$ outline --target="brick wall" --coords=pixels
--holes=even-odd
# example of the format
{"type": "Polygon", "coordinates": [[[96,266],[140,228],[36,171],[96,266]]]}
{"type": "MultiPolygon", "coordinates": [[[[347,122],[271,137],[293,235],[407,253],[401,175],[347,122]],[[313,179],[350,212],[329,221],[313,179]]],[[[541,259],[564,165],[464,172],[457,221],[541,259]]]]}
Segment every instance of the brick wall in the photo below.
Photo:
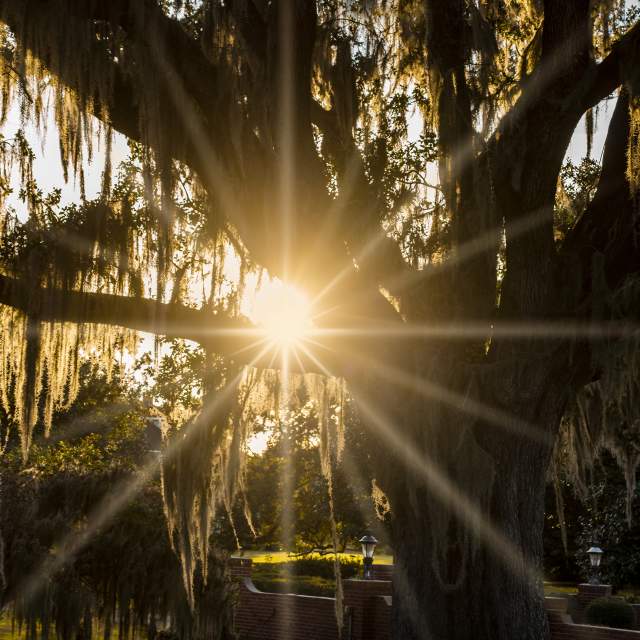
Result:
{"type": "Polygon", "coordinates": [[[548,611],[552,640],[640,640],[640,632],[636,631],[617,629],[580,624],[575,624],[567,613],[567,600],[563,598],[546,598],[546,606],[548,611]]]}
{"type": "Polygon", "coordinates": [[[612,596],[612,589],[610,585],[594,585],[587,583],[578,584],[578,594],[577,598],[580,606],[583,610],[592,600],[599,598],[612,596]]]}
{"type": "MultiPolygon", "coordinates": [[[[386,607],[384,597],[390,597],[392,586],[390,581],[350,579],[343,582],[344,596],[344,605],[349,608],[351,635],[353,640],[364,639],[377,640],[377,618],[384,619],[384,611],[386,607]],[[376,611],[380,608],[382,611],[378,616],[376,611]]],[[[388,637],[388,618],[386,635],[379,638],[388,637]]]]}
{"type": "Polygon", "coordinates": [[[338,631],[335,613],[335,599],[291,594],[279,594],[262,592],[256,589],[249,577],[240,577],[239,582],[238,604],[235,615],[235,626],[241,640],[327,640],[338,640],[338,631]]]}
{"type": "Polygon", "coordinates": [[[634,612],[635,618],[635,627],[636,629],[640,629],[640,604],[634,604],[630,605],[632,606],[634,612]]]}
{"type": "Polygon", "coordinates": [[[373,579],[378,580],[386,580],[390,581],[392,579],[394,566],[392,565],[378,565],[374,564],[372,567],[372,575],[373,579]]]}
{"type": "Polygon", "coordinates": [[[392,596],[376,596],[374,603],[375,634],[373,640],[390,640],[391,616],[392,596]]]}
{"type": "Polygon", "coordinates": [[[228,562],[228,566],[230,574],[235,578],[246,577],[252,577],[252,560],[244,558],[230,558],[228,562]]]}
{"type": "MultiPolygon", "coordinates": [[[[238,581],[238,603],[235,614],[236,629],[241,640],[338,640],[339,636],[335,614],[335,599],[291,594],[264,593],[256,589],[251,580],[252,561],[247,559],[233,559],[230,563],[230,572],[238,581]]],[[[355,580],[344,580],[345,627],[342,640],[390,640],[390,628],[392,597],[392,585],[390,580],[355,580]]],[[[640,640],[640,631],[621,630],[573,623],[567,612],[568,600],[562,597],[544,599],[550,622],[552,640],[640,640]]],[[[602,585],[592,589],[593,585],[581,585],[585,603],[596,597],[602,597],[602,585]]],[[[380,576],[385,574],[374,570],[374,576],[380,576]]]]}

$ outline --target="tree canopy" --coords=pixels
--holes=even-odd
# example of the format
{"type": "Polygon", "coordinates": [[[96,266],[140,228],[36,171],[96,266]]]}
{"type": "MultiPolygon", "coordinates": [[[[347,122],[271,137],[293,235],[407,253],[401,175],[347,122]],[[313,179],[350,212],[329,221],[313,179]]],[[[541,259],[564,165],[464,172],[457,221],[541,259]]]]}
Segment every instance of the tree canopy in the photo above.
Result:
{"type": "Polygon", "coordinates": [[[390,501],[400,539],[394,599],[396,634],[423,639],[427,626],[450,638],[471,638],[472,627],[451,628],[450,616],[424,622],[418,603],[430,597],[446,611],[467,600],[463,594],[481,579],[492,585],[469,613],[481,620],[500,600],[498,583],[511,592],[514,615],[500,617],[498,635],[536,638],[545,632],[544,610],[529,569],[539,563],[545,472],[551,461],[573,451],[577,479],[601,441],[610,446],[634,479],[638,450],[620,442],[620,430],[637,424],[637,325],[639,293],[638,206],[640,175],[640,26],[636,9],[620,0],[282,1],[242,0],[2,0],[2,117],[16,104],[25,125],[43,127],[47,113],[55,113],[63,167],[83,185],[83,159],[101,139],[107,150],[100,198],[63,208],[33,184],[32,153],[22,133],[2,141],[2,179],[6,196],[12,172],[19,171],[26,214],[3,206],[0,227],[0,387],[4,409],[20,426],[25,459],[39,418],[48,426],[55,409],[70,405],[78,389],[78,364],[85,355],[110,367],[114,357],[134,350],[135,330],[195,341],[203,347],[202,410],[163,469],[169,532],[180,534],[179,555],[189,577],[193,554],[205,563],[212,506],[242,491],[242,444],[258,411],[275,410],[301,386],[317,403],[325,472],[332,502],[332,459],[340,459],[344,400],[349,393],[370,430],[372,463],[377,483],[390,501]],[[304,289],[312,303],[313,329],[286,353],[248,319],[243,303],[267,276],[304,289]],[[599,173],[593,166],[580,203],[558,185],[573,130],[585,116],[590,148],[596,110],[616,93],[599,173]],[[115,132],[131,140],[132,158],[115,177],[109,150],[115,132]]]}

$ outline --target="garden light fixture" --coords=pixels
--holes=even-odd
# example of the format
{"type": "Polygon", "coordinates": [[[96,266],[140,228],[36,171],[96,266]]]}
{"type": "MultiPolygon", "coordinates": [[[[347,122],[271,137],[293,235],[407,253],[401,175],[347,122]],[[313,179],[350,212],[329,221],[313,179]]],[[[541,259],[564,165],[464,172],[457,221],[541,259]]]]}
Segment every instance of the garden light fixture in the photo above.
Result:
{"type": "Polygon", "coordinates": [[[365,535],[358,541],[361,543],[362,547],[364,570],[364,579],[372,579],[372,568],[375,549],[378,542],[376,538],[370,535],[365,535]]]}
{"type": "Polygon", "coordinates": [[[601,563],[602,556],[604,552],[601,548],[596,546],[593,546],[588,549],[587,553],[589,557],[590,563],[592,570],[592,576],[590,582],[592,584],[597,585],[599,584],[598,575],[598,569],[601,563]]]}

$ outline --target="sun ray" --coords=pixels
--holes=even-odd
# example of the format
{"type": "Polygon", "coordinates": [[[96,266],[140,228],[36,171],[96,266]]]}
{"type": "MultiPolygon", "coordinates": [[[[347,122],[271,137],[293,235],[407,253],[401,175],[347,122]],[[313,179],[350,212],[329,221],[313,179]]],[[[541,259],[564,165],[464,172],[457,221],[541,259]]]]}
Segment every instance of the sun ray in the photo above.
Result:
{"type": "Polygon", "coordinates": [[[269,342],[266,337],[261,338],[261,339],[251,343],[229,354],[229,357],[233,358],[241,355],[247,352],[253,351],[262,345],[266,345],[265,349],[261,353],[263,356],[270,347],[269,342]]]}
{"type": "MultiPolygon", "coordinates": [[[[25,577],[16,590],[17,596],[28,600],[36,595],[40,588],[44,586],[49,578],[71,561],[91,540],[106,525],[134,499],[159,470],[162,462],[173,458],[185,443],[186,438],[177,438],[163,452],[162,457],[155,457],[141,468],[132,478],[122,482],[105,496],[86,518],[86,525],[81,529],[75,529],[55,544],[54,548],[60,550],[55,555],[51,555],[32,573],[25,577]]],[[[216,395],[214,401],[203,407],[201,414],[205,418],[194,421],[188,428],[196,428],[206,422],[206,415],[211,415],[221,406],[230,399],[243,375],[242,370],[229,384],[216,395]]]]}
{"type": "MultiPolygon", "coordinates": [[[[278,203],[280,220],[281,268],[284,282],[288,281],[291,272],[293,233],[293,217],[295,173],[294,145],[300,142],[294,139],[299,127],[294,127],[295,118],[299,117],[295,111],[294,94],[294,49],[293,45],[294,11],[292,3],[281,3],[278,12],[278,40],[279,44],[278,59],[278,82],[279,108],[277,118],[277,133],[276,138],[279,149],[278,178],[278,203]]],[[[288,420],[290,350],[301,338],[305,330],[304,322],[308,316],[307,304],[300,293],[283,284],[279,300],[270,299],[262,311],[262,324],[274,349],[274,356],[279,352],[281,359],[278,413],[276,417],[281,427],[281,445],[284,449],[281,485],[281,520],[284,546],[287,551],[293,550],[293,473],[290,436],[288,420]],[[284,315],[293,309],[297,310],[292,316],[284,315]]],[[[283,578],[288,592],[292,591],[291,574],[287,567],[283,578]]],[[[285,640],[290,637],[291,631],[288,626],[285,630],[285,640]]]]}
{"type": "MultiPolygon", "coordinates": [[[[294,502],[294,474],[290,425],[289,402],[289,346],[284,346],[281,351],[280,399],[277,405],[279,415],[275,417],[280,425],[280,433],[283,461],[281,479],[281,489],[280,494],[282,541],[285,551],[291,553],[294,549],[294,525],[295,519],[293,506],[294,502]]],[[[289,565],[285,562],[284,571],[284,582],[288,592],[292,592],[292,575],[289,565]]],[[[289,629],[287,628],[285,636],[289,637],[289,629]]]]}
{"type": "Polygon", "coordinates": [[[153,58],[163,75],[172,80],[172,90],[167,92],[177,112],[181,116],[191,142],[200,157],[202,168],[205,172],[207,181],[215,187],[216,197],[220,199],[225,210],[235,212],[236,216],[242,217],[243,208],[239,205],[237,197],[230,185],[232,184],[225,166],[209,141],[209,135],[202,125],[195,109],[188,97],[188,93],[181,81],[181,77],[172,63],[171,59],[158,39],[151,39],[154,56],[153,58]]]}
{"type": "Polygon", "coordinates": [[[301,359],[298,352],[298,348],[301,348],[303,345],[302,341],[297,344],[292,345],[291,350],[295,359],[295,360],[298,365],[300,373],[305,374],[306,372],[304,364],[301,359]]]}
{"type": "MultiPolygon", "coordinates": [[[[425,480],[431,492],[439,501],[451,507],[459,519],[469,527],[478,538],[482,539],[495,556],[516,576],[532,584],[542,584],[542,577],[539,571],[528,563],[522,552],[489,522],[477,506],[473,504],[465,494],[454,486],[451,481],[437,468],[434,461],[424,452],[419,453],[414,446],[404,440],[398,429],[394,427],[383,409],[376,405],[365,394],[351,386],[349,390],[366,422],[371,425],[391,449],[425,480]]],[[[318,365],[324,369],[327,375],[332,373],[318,361],[318,365]]]]}
{"type": "Polygon", "coordinates": [[[352,396],[367,422],[373,426],[384,441],[406,464],[424,480],[433,496],[452,510],[460,521],[466,525],[515,576],[534,584],[542,584],[542,577],[537,568],[531,566],[520,550],[489,522],[481,510],[438,469],[435,463],[426,452],[420,452],[412,445],[404,441],[398,430],[388,418],[382,409],[359,391],[350,388],[352,396]]]}
{"type": "Polygon", "coordinates": [[[483,254],[490,249],[495,249],[496,255],[499,249],[495,238],[504,232],[511,241],[534,230],[548,220],[548,211],[540,208],[513,222],[509,222],[505,225],[500,224],[456,247],[455,251],[442,262],[431,264],[422,269],[411,270],[391,278],[384,284],[388,290],[401,291],[433,277],[443,272],[457,267],[483,254]]]}
{"type": "Polygon", "coordinates": [[[392,367],[388,364],[380,365],[373,359],[359,356],[363,362],[391,382],[421,395],[426,398],[445,404],[469,415],[487,422],[515,435],[524,437],[534,442],[549,446],[553,445],[554,439],[552,435],[541,428],[526,421],[510,413],[488,405],[446,388],[434,382],[408,374],[397,367],[392,367]]]}
{"type": "Polygon", "coordinates": [[[353,272],[354,268],[354,262],[359,263],[363,262],[375,251],[378,246],[387,236],[386,231],[381,228],[376,232],[360,250],[354,260],[348,264],[335,275],[314,297],[312,303],[312,307],[316,307],[329,293],[334,288],[345,278],[353,272]]]}
{"type": "Polygon", "coordinates": [[[556,339],[561,340],[571,339],[600,340],[631,338],[640,331],[640,324],[629,321],[592,322],[588,321],[578,322],[567,320],[541,320],[533,322],[518,322],[500,321],[487,324],[482,322],[460,321],[453,323],[430,323],[424,324],[410,323],[384,324],[371,327],[314,328],[309,331],[309,337],[321,338],[326,337],[360,337],[398,339],[409,339],[420,338],[442,340],[460,340],[496,338],[515,340],[531,339],[538,340],[556,339]]]}
{"type": "Polygon", "coordinates": [[[319,359],[315,357],[311,351],[303,344],[300,344],[299,347],[305,354],[318,368],[326,377],[335,377],[322,363],[319,359]]]}

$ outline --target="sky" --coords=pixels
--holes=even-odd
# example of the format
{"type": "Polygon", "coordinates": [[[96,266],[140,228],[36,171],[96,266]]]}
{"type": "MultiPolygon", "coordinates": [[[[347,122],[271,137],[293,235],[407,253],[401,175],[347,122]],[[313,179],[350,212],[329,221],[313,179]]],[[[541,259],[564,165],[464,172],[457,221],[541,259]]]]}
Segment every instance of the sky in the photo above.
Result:
{"type": "MultiPolygon", "coordinates": [[[[29,125],[24,128],[25,135],[35,154],[34,175],[36,182],[45,194],[56,188],[61,188],[62,205],[80,201],[79,186],[70,171],[69,180],[65,184],[58,141],[58,133],[53,114],[49,113],[45,135],[41,136],[33,125],[29,125]]],[[[94,149],[93,163],[84,162],[85,184],[85,191],[88,199],[95,198],[100,192],[105,153],[104,145],[94,149]]],[[[128,156],[128,148],[126,138],[119,134],[115,134],[112,145],[112,165],[115,169],[121,161],[128,156]]],[[[19,107],[15,104],[7,116],[6,122],[0,131],[6,139],[12,138],[20,127],[19,107]]],[[[14,191],[7,200],[7,204],[14,207],[22,220],[26,217],[26,206],[18,199],[19,179],[16,173],[12,183],[14,191]]]]}

